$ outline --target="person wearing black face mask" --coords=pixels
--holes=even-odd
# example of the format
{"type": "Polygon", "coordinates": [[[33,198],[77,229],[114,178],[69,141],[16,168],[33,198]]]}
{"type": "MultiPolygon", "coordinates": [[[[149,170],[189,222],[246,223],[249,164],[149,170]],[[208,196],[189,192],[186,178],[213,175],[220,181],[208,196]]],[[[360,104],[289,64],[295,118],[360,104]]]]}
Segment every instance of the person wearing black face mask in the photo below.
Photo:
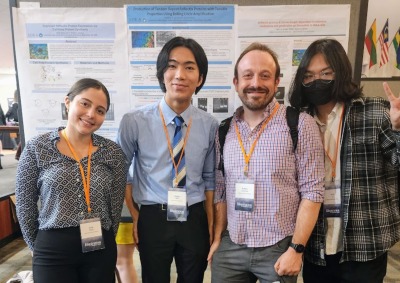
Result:
{"type": "MultiPolygon", "coordinates": [[[[302,89],[305,95],[305,98],[308,102],[317,106],[326,104],[332,100],[332,92],[334,80],[318,79],[317,79],[307,84],[303,83],[302,89]]],[[[322,73],[321,76],[326,76],[325,73],[322,73]]]]}
{"type": "Polygon", "coordinates": [[[325,196],[318,220],[306,248],[303,269],[303,278],[305,283],[322,282],[356,282],[375,283],[382,282],[386,274],[388,249],[400,240],[400,226],[398,184],[398,174],[400,153],[400,99],[393,95],[388,85],[384,82],[384,89],[390,102],[382,98],[363,97],[362,88],[353,82],[351,65],[344,49],[338,41],[331,39],[324,39],[313,42],[305,51],[289,92],[291,105],[299,109],[303,109],[313,116],[318,124],[325,149],[325,196]]]}

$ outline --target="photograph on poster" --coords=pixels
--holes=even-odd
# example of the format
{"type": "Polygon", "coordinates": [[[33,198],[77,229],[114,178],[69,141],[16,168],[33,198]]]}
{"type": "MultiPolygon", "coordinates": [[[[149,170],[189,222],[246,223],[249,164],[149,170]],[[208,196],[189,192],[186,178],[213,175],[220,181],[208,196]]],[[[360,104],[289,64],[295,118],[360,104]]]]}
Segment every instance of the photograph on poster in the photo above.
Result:
{"type": "Polygon", "coordinates": [[[154,48],[154,32],[150,31],[134,31],[130,34],[132,34],[132,48],[154,48]]]}
{"type": "Polygon", "coordinates": [[[228,98],[213,98],[213,112],[216,113],[228,113],[228,98]]]}
{"type": "Polygon", "coordinates": [[[207,98],[198,98],[198,108],[206,112],[207,112],[207,98]]]}
{"type": "Polygon", "coordinates": [[[280,104],[284,104],[285,88],[286,87],[278,87],[278,89],[275,95],[275,97],[280,104]]]}

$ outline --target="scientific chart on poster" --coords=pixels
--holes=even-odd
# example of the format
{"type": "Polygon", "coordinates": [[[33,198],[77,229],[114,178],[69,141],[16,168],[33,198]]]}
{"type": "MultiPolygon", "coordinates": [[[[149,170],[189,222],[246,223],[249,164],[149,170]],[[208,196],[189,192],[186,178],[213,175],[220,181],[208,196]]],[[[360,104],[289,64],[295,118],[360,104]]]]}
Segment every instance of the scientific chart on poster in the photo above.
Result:
{"type": "Polygon", "coordinates": [[[111,98],[111,104],[104,123],[96,133],[111,139],[115,139],[121,116],[130,109],[128,63],[128,54],[126,40],[126,25],[124,19],[124,10],[120,8],[55,8],[17,9],[13,8],[13,14],[16,54],[23,115],[25,137],[26,141],[38,134],[53,130],[60,126],[66,125],[64,98],[72,84],[82,78],[88,77],[98,79],[108,88],[111,98]]]}
{"type": "Polygon", "coordinates": [[[292,78],[296,71],[304,52],[307,48],[314,40],[327,37],[337,39],[344,47],[346,51],[348,47],[349,26],[350,18],[350,5],[286,5],[284,6],[239,6],[237,11],[238,23],[238,37],[237,46],[238,54],[252,42],[257,41],[266,44],[277,53],[281,69],[280,85],[276,97],[280,103],[287,103],[287,95],[292,78]]]}
{"type": "Polygon", "coordinates": [[[128,36],[128,47],[130,67],[130,88],[134,108],[159,100],[163,95],[156,77],[156,60],[161,49],[168,40],[176,36],[189,37],[195,39],[205,50],[208,60],[208,73],[205,85],[199,93],[193,96],[193,105],[213,115],[220,120],[232,115],[234,103],[234,90],[232,83],[235,54],[235,41],[237,37],[236,18],[235,13],[236,5],[125,5],[126,12],[128,36]]]}

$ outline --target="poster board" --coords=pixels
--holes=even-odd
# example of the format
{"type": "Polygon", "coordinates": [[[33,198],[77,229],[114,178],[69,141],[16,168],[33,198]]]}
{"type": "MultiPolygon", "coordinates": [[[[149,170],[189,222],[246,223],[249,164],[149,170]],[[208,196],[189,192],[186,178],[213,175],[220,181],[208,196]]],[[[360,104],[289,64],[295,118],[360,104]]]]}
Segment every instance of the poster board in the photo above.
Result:
{"type": "MultiPolygon", "coordinates": [[[[29,26],[30,31],[35,32],[36,24],[42,24],[42,28],[48,25],[54,24],[64,26],[78,24],[93,24],[93,22],[84,22],[89,18],[86,13],[91,13],[91,9],[97,9],[95,13],[97,19],[108,19],[105,14],[110,14],[124,20],[128,17],[124,8],[87,8],[79,10],[81,8],[42,8],[37,11],[24,12],[24,21],[16,14],[25,9],[15,9],[14,29],[19,32],[14,41],[18,52],[17,64],[19,75],[19,83],[21,91],[23,115],[25,119],[26,139],[28,139],[37,134],[51,130],[66,123],[62,116],[62,98],[69,86],[78,78],[77,73],[79,68],[71,67],[76,71],[66,70],[77,61],[81,61],[88,66],[85,62],[79,59],[70,64],[57,64],[68,68],[62,73],[65,74],[62,85],[52,84],[50,92],[46,92],[46,87],[42,88],[38,80],[43,79],[43,75],[38,74],[47,72],[46,79],[59,79],[59,72],[51,67],[46,71],[41,63],[33,63],[44,59],[36,58],[30,58],[31,54],[26,52],[28,44],[36,44],[32,52],[38,54],[42,37],[37,33],[35,40],[39,41],[28,43],[33,38],[28,38],[28,32],[22,28],[29,26]],[[35,112],[31,105],[40,106],[43,101],[49,105],[45,107],[53,112],[35,112]],[[55,18],[47,17],[46,13],[59,15],[55,18]],[[30,19],[31,15],[37,15],[35,19],[30,19]],[[37,97],[45,98],[39,102],[37,97]],[[82,20],[84,14],[86,14],[85,20],[82,20]],[[25,58],[20,56],[25,52],[25,58]],[[38,71],[33,71],[38,69],[36,65],[40,66],[38,71]],[[26,84],[26,80],[31,80],[26,84]]],[[[111,87],[112,101],[116,101],[111,116],[98,133],[114,140],[121,115],[131,109],[135,108],[135,103],[132,103],[132,86],[130,82],[132,77],[132,69],[129,50],[132,46],[129,30],[129,24],[125,23],[125,28],[120,28],[123,24],[118,20],[114,22],[114,27],[119,27],[114,35],[116,39],[124,36],[121,30],[125,30],[125,38],[115,44],[116,53],[119,61],[108,65],[126,70],[130,77],[123,74],[118,75],[118,86],[111,87]],[[123,49],[123,40],[128,49],[125,57],[123,49]]],[[[237,105],[237,98],[234,92],[233,86],[229,86],[229,90],[220,96],[214,97],[212,92],[202,97],[198,96],[193,102],[198,107],[214,115],[220,120],[232,114],[233,110],[237,105]]],[[[243,44],[239,43],[239,38],[236,34],[236,43],[226,47],[231,57],[224,62],[228,67],[222,65],[218,68],[225,68],[226,72],[222,77],[225,81],[232,79],[233,65],[243,44]]],[[[291,77],[295,70],[293,55],[293,50],[289,50],[288,54],[281,57],[291,57],[288,62],[290,66],[286,68],[285,87],[279,91],[287,92],[291,77]]],[[[345,39],[341,41],[347,50],[347,43],[349,39],[350,5],[336,5],[342,7],[346,6],[346,12],[343,22],[348,25],[341,32],[345,39]]],[[[265,6],[260,8],[265,10],[265,18],[276,17],[276,9],[283,9],[279,6],[265,6]]],[[[236,16],[231,27],[232,30],[240,29],[240,16],[236,16]]],[[[298,6],[301,12],[295,12],[291,11],[290,15],[299,15],[312,6],[303,7],[298,6]]],[[[287,13],[281,12],[280,17],[287,20],[287,13]]],[[[321,37],[333,35],[328,33],[315,35],[321,37]]],[[[235,5],[236,12],[240,10],[242,6],[235,5]]],[[[97,61],[94,57],[89,66],[97,61]]],[[[319,15],[317,10],[310,15],[319,15]]],[[[306,48],[307,44],[303,44],[302,48],[306,48]]],[[[109,76],[106,80],[113,81],[109,76]]],[[[224,86],[228,90],[226,81],[224,86]]],[[[61,37],[56,40],[65,40],[61,37]]],[[[51,35],[55,41],[56,36],[51,35]]],[[[101,21],[95,24],[101,25],[101,21]]],[[[66,40],[64,44],[70,44],[66,40]]],[[[96,69],[93,74],[99,71],[96,69]]],[[[102,77],[92,76],[101,79],[102,77]]],[[[82,66],[81,70],[86,69],[82,66]]],[[[182,5],[188,7],[191,5],[182,5]]],[[[252,6],[244,7],[246,9],[252,6]]]]}

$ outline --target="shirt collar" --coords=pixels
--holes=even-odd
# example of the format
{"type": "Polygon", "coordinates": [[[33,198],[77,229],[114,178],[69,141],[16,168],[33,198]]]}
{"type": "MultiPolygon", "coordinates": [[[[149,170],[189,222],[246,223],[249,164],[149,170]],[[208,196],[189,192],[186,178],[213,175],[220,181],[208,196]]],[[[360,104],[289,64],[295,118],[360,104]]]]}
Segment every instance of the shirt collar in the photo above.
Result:
{"type": "MultiPolygon", "coordinates": [[[[50,135],[50,140],[53,142],[57,142],[61,139],[60,138],[59,132],[64,129],[66,128],[64,127],[60,127],[55,131],[53,131],[50,135]]],[[[96,146],[101,147],[102,145],[102,143],[100,137],[94,134],[92,134],[92,140],[93,146],[96,146]]]]}
{"type": "MultiPolygon", "coordinates": [[[[331,112],[328,116],[328,124],[333,121],[339,116],[341,115],[342,111],[344,106],[343,103],[339,102],[337,102],[331,112]]],[[[314,115],[314,117],[318,125],[322,126],[326,125],[320,121],[318,117],[318,115],[314,115]]]]}
{"type": "Polygon", "coordinates": [[[181,116],[184,120],[185,126],[189,122],[191,115],[191,105],[183,112],[179,115],[172,110],[165,100],[165,97],[163,97],[160,102],[160,106],[165,120],[166,125],[170,124],[176,116],[181,116]]]}

